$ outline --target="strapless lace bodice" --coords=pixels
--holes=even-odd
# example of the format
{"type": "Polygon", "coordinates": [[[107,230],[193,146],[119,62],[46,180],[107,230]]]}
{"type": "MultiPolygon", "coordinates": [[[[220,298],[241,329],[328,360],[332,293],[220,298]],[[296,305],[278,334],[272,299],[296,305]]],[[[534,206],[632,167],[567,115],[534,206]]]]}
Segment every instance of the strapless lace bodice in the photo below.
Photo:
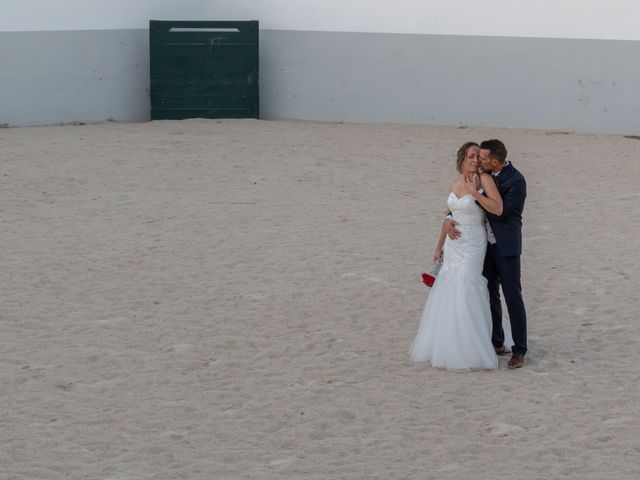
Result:
{"type": "Polygon", "coordinates": [[[455,220],[462,224],[477,225],[479,224],[484,226],[485,213],[476,203],[474,197],[471,195],[465,195],[459,198],[451,191],[448,198],[447,204],[450,209],[455,220]]]}
{"type": "Polygon", "coordinates": [[[470,195],[465,195],[459,198],[452,192],[449,195],[447,203],[451,211],[454,220],[458,222],[457,228],[461,233],[461,237],[455,240],[446,239],[444,247],[444,263],[440,274],[453,274],[459,276],[473,277],[481,282],[485,279],[481,275],[486,249],[486,231],[484,223],[485,217],[484,211],[475,203],[475,199],[470,195]]]}

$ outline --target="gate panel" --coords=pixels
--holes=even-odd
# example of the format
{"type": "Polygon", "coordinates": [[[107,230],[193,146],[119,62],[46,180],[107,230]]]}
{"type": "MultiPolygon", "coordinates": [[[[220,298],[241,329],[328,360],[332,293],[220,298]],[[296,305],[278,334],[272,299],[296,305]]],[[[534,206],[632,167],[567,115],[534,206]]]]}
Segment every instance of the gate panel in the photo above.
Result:
{"type": "Polygon", "coordinates": [[[152,119],[219,118],[259,118],[259,56],[259,34],[258,21],[150,21],[150,90],[152,119]]]}

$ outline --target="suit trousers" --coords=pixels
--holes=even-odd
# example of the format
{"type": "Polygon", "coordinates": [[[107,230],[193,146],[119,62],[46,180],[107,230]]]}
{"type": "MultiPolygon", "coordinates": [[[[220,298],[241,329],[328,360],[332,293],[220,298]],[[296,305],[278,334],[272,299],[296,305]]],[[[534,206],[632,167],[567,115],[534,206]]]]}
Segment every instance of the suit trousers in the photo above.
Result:
{"type": "Polygon", "coordinates": [[[521,278],[521,267],[520,256],[502,256],[495,244],[488,244],[484,264],[483,275],[487,278],[490,300],[490,305],[493,328],[492,335],[492,342],[496,347],[504,344],[504,332],[502,326],[502,306],[500,296],[500,285],[503,292],[509,316],[514,344],[511,350],[515,353],[527,354],[527,323],[524,302],[522,297],[521,278]]]}

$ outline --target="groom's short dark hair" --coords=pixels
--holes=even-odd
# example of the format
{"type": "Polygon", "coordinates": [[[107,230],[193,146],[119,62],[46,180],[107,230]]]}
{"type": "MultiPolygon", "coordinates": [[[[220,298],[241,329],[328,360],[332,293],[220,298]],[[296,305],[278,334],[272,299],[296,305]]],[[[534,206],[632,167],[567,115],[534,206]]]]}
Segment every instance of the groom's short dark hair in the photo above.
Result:
{"type": "Polygon", "coordinates": [[[507,150],[503,142],[500,141],[500,140],[494,139],[483,141],[480,145],[480,149],[488,150],[491,157],[501,163],[505,163],[507,156],[507,150]]]}

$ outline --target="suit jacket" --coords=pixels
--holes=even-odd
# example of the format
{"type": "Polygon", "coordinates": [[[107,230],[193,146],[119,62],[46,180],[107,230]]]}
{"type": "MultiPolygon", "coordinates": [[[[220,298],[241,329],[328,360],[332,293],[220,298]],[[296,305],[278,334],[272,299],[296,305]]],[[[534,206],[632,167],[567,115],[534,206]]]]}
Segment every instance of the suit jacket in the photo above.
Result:
{"type": "Polygon", "coordinates": [[[497,250],[501,256],[519,256],[522,252],[522,214],[526,197],[526,182],[524,176],[510,163],[502,169],[496,180],[503,202],[503,213],[498,216],[487,212],[487,217],[492,230],[496,239],[497,250]]]}

